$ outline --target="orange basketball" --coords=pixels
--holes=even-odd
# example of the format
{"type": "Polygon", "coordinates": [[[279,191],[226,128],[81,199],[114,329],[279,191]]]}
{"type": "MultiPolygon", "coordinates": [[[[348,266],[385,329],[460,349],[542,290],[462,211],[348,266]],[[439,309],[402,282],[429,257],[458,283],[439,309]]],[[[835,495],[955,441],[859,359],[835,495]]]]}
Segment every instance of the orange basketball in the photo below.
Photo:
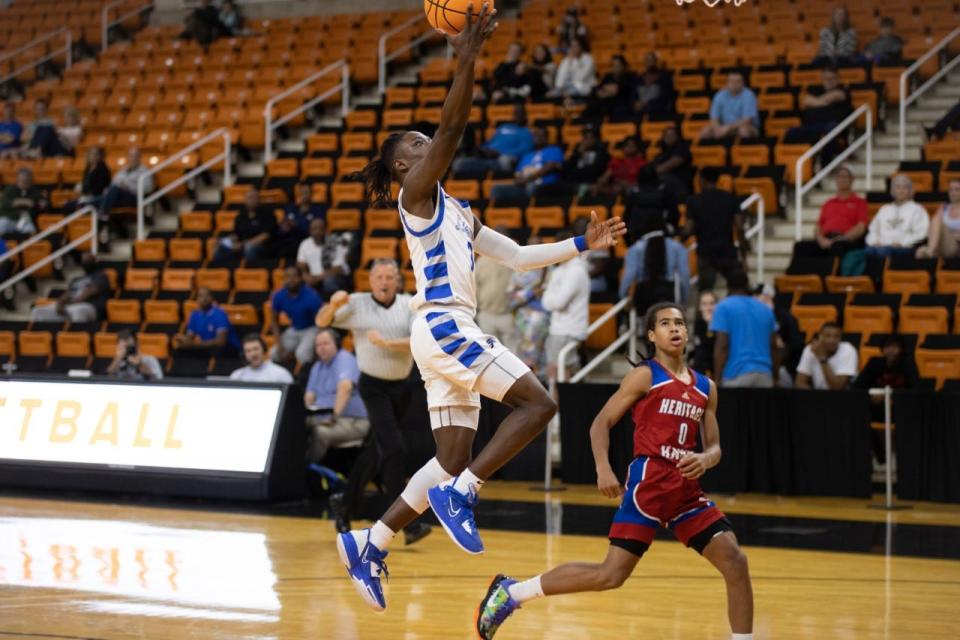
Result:
{"type": "MultiPolygon", "coordinates": [[[[474,16],[478,15],[481,10],[484,0],[424,0],[424,9],[428,21],[433,27],[451,35],[456,35],[462,30],[465,24],[468,5],[472,4],[474,16]]],[[[494,0],[486,0],[491,12],[494,8],[494,0]]]]}

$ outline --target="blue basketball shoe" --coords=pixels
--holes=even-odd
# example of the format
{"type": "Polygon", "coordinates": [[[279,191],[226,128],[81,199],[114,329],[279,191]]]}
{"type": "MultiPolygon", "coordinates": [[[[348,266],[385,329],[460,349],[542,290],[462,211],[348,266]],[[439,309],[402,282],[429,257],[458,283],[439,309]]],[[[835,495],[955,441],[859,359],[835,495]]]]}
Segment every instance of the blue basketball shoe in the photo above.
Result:
{"type": "Polygon", "coordinates": [[[520,608],[520,604],[510,596],[508,589],[515,581],[501,574],[496,576],[491,583],[487,593],[479,605],[476,620],[476,629],[481,640],[492,640],[500,626],[516,609],[520,608]]]}
{"type": "Polygon", "coordinates": [[[473,509],[478,502],[478,497],[475,491],[470,491],[469,495],[465,495],[453,488],[453,483],[445,487],[434,487],[428,490],[428,501],[434,513],[443,527],[451,538],[461,549],[471,554],[480,554],[485,550],[474,520],[473,509]]]}
{"type": "Polygon", "coordinates": [[[370,530],[365,529],[360,531],[351,531],[337,535],[337,549],[341,560],[345,566],[356,590],[366,603],[376,611],[381,612],[385,610],[386,604],[381,582],[381,575],[388,577],[388,573],[385,561],[388,552],[382,551],[369,542],[370,530]]]}

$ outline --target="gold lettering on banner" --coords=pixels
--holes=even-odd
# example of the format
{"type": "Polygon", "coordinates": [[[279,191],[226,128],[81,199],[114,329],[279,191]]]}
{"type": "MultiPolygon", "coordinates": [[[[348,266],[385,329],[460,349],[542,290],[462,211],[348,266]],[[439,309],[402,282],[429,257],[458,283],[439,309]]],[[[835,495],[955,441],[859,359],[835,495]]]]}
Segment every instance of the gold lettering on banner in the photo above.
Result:
{"type": "Polygon", "coordinates": [[[166,434],[163,447],[167,449],[178,449],[182,448],[183,441],[176,439],[174,432],[177,424],[177,420],[180,408],[178,404],[174,404],[171,408],[170,417],[168,422],[166,434]]]}
{"type": "MultiPolygon", "coordinates": [[[[722,2],[726,4],[733,4],[736,8],[747,2],[747,0],[703,0],[704,4],[711,8],[715,7],[722,2]]],[[[696,0],[676,0],[678,6],[682,6],[685,4],[691,4],[696,2],[696,0]]]]}
{"type": "Polygon", "coordinates": [[[118,406],[116,402],[109,402],[104,408],[95,429],[88,443],[92,445],[102,441],[107,442],[114,446],[118,446],[118,406]],[[109,429],[105,428],[108,424],[109,420],[109,429]]]}
{"type": "Polygon", "coordinates": [[[150,447],[152,443],[150,439],[146,437],[144,433],[149,412],[150,404],[148,403],[144,403],[141,408],[137,429],[133,443],[133,447],[145,448],[150,447]]]}
{"type": "Polygon", "coordinates": [[[38,399],[33,399],[25,398],[20,401],[20,406],[25,410],[19,438],[21,442],[26,439],[33,410],[42,406],[42,401],[38,399]]]}
{"type": "Polygon", "coordinates": [[[73,441],[77,434],[78,429],[77,420],[81,411],[81,405],[79,402],[70,400],[59,400],[56,406],[53,419],[50,430],[49,441],[52,443],[68,443],[73,441]],[[69,428],[65,431],[60,428],[64,426],[69,428]]]}

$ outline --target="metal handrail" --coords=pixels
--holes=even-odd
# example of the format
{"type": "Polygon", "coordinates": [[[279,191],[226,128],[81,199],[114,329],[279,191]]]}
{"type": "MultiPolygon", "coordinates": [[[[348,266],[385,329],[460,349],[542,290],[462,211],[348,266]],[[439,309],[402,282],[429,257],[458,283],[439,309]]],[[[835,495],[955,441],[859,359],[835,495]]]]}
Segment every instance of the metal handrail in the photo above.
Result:
{"type": "Polygon", "coordinates": [[[36,262],[23,269],[0,284],[0,292],[16,284],[36,271],[87,241],[91,241],[91,251],[95,256],[97,252],[97,234],[98,230],[97,209],[91,205],[87,205],[72,214],[53,224],[0,256],[0,263],[12,259],[33,245],[65,226],[87,214],[91,215],[91,230],[36,262]]]}
{"type": "Polygon", "coordinates": [[[153,7],[154,3],[152,0],[142,5],[123,14],[111,21],[109,17],[110,10],[119,5],[124,4],[128,0],[114,0],[103,6],[101,14],[101,52],[106,52],[108,48],[108,39],[109,29],[114,26],[121,23],[127,19],[142,12],[147,9],[153,7]]]}
{"type": "Polygon", "coordinates": [[[232,147],[230,132],[227,128],[221,127],[162,161],[140,176],[137,183],[137,240],[145,240],[145,208],[173,189],[201,174],[220,162],[224,162],[224,186],[232,184],[232,178],[230,162],[232,147]],[[224,142],[224,151],[163,187],[156,189],[147,197],[144,193],[144,182],[147,177],[153,175],[217,138],[222,138],[224,142]]]}
{"type": "Polygon", "coordinates": [[[273,159],[273,131],[295,117],[339,91],[341,95],[341,109],[342,117],[346,117],[349,112],[350,96],[350,68],[347,59],[340,59],[269,99],[264,108],[265,144],[265,161],[268,162],[273,159]],[[277,102],[306,87],[337,69],[341,69],[341,79],[340,83],[308,101],[284,116],[273,120],[273,107],[277,102]]]}
{"type": "MultiPolygon", "coordinates": [[[[627,333],[621,335],[596,356],[573,376],[568,382],[575,383],[581,380],[611,354],[629,340],[631,352],[636,352],[637,319],[636,311],[632,306],[632,297],[626,297],[618,302],[610,309],[590,324],[587,330],[587,336],[595,332],[610,319],[629,306],[631,307],[628,324],[629,328],[627,333]]],[[[573,350],[578,347],[578,343],[572,342],[564,346],[558,354],[558,371],[557,378],[558,382],[567,382],[566,356],[573,350]]]]}
{"type": "Polygon", "coordinates": [[[870,396],[879,396],[883,398],[884,408],[884,429],[885,451],[886,468],[885,475],[885,502],[883,507],[889,510],[896,508],[893,501],[892,461],[892,389],[889,385],[882,388],[872,388],[868,390],[870,396]]]}
{"type": "Polygon", "coordinates": [[[958,36],[960,36],[960,27],[958,27],[937,44],[918,59],[900,75],[899,82],[900,99],[899,112],[899,135],[898,156],[901,163],[905,158],[905,144],[906,108],[915,101],[955,66],[960,63],[960,55],[956,56],[910,95],[906,95],[907,84],[909,77],[919,69],[924,63],[943,49],[958,36]]]}
{"type": "Polygon", "coordinates": [[[873,173],[872,151],[873,115],[868,105],[863,104],[796,160],[795,171],[796,182],[795,203],[796,229],[796,240],[800,241],[802,237],[803,197],[847,158],[866,143],[865,171],[866,175],[866,191],[871,190],[873,173]],[[864,114],[866,118],[866,132],[852,143],[830,163],[814,176],[806,185],[803,181],[802,172],[804,163],[810,159],[832,140],[864,114]]]}
{"type": "Polygon", "coordinates": [[[61,28],[39,37],[13,51],[0,55],[0,63],[14,57],[62,34],[66,37],[64,46],[49,52],[43,57],[24,66],[16,69],[0,79],[0,84],[40,65],[65,51],[66,56],[65,63],[65,68],[69,69],[72,65],[72,47],[73,41],[72,30],[66,26],[61,28]]]}
{"type": "Polygon", "coordinates": [[[378,44],[378,92],[382,95],[386,89],[386,78],[387,64],[400,55],[436,35],[434,31],[428,30],[413,40],[403,45],[399,48],[389,53],[386,50],[386,42],[393,36],[416,24],[424,22],[422,16],[416,15],[396,27],[384,33],[380,38],[378,44]]]}
{"type": "Polygon", "coordinates": [[[755,202],[757,205],[757,222],[745,232],[744,239],[748,240],[755,236],[758,236],[757,245],[757,283],[761,283],[764,281],[765,271],[764,267],[765,257],[765,201],[760,193],[755,192],[740,205],[740,210],[747,211],[755,202]]]}

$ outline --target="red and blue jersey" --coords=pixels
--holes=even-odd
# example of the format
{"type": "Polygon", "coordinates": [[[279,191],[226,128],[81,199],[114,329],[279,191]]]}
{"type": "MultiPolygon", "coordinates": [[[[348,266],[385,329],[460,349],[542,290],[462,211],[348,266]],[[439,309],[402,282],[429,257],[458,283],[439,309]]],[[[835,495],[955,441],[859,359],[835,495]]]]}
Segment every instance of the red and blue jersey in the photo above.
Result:
{"type": "Polygon", "coordinates": [[[707,405],[710,391],[709,378],[689,368],[691,380],[689,385],[677,378],[654,359],[645,362],[652,374],[651,386],[647,394],[634,405],[631,413],[634,424],[634,455],[665,459],[674,462],[679,461],[686,452],[691,451],[696,447],[700,424],[707,405]]]}

